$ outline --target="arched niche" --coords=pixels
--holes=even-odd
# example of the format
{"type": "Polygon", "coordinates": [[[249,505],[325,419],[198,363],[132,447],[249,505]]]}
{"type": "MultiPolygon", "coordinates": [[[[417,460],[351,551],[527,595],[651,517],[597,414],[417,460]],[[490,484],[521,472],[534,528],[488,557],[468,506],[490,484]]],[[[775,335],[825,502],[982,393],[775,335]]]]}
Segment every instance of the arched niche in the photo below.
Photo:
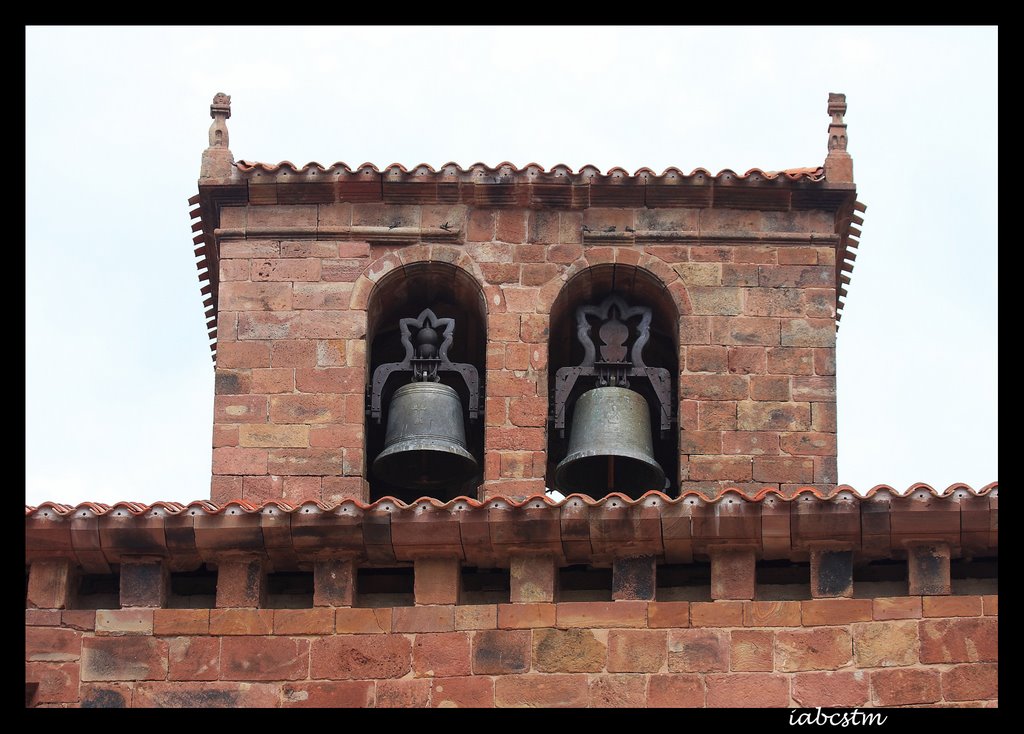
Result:
{"type": "Polygon", "coordinates": [[[482,289],[468,272],[452,264],[440,262],[409,263],[386,274],[371,292],[367,307],[367,358],[366,475],[369,481],[371,501],[388,495],[408,502],[426,494],[444,499],[460,495],[475,496],[483,474],[483,437],[484,373],[486,350],[486,305],[482,289]],[[463,483],[449,483],[427,492],[395,486],[374,475],[373,463],[384,447],[387,422],[394,392],[411,381],[410,372],[393,372],[382,387],[380,400],[382,412],[380,421],[370,415],[370,388],[375,370],[382,364],[401,361],[405,356],[405,348],[401,341],[400,323],[402,319],[416,318],[428,307],[440,319],[454,318],[453,340],[447,352],[450,362],[471,364],[476,367],[479,380],[479,416],[472,421],[469,414],[469,394],[466,383],[459,374],[447,371],[439,372],[440,381],[457,392],[462,409],[468,450],[477,461],[477,473],[463,483]]]}
{"type": "MultiPolygon", "coordinates": [[[[566,400],[564,431],[554,427],[555,383],[559,368],[581,364],[585,350],[577,337],[576,313],[579,306],[601,304],[610,294],[617,294],[630,306],[644,306],[651,309],[650,338],[643,350],[643,360],[647,366],[664,368],[669,374],[671,423],[669,430],[661,431],[658,398],[649,380],[641,378],[630,379],[630,387],[645,398],[650,409],[654,459],[662,467],[669,484],[661,490],[672,496],[678,495],[679,481],[678,423],[677,419],[679,359],[678,331],[679,311],[671,294],[662,281],[645,269],[628,264],[601,264],[582,270],[567,281],[551,307],[548,380],[551,420],[549,424],[546,481],[547,487],[555,487],[555,469],[566,455],[578,397],[596,385],[595,378],[580,377],[566,400]]],[[[588,493],[596,497],[605,494],[607,487],[596,487],[588,493]]],[[[626,347],[631,347],[636,337],[632,328],[626,347]]],[[[593,336],[598,330],[595,325],[590,331],[593,336]]]]}

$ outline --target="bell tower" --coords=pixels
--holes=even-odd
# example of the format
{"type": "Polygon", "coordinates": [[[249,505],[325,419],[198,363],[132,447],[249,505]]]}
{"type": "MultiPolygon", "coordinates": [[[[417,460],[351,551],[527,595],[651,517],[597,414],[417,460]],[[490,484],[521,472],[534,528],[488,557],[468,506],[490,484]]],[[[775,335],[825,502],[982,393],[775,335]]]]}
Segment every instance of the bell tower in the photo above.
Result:
{"type": "Polygon", "coordinates": [[[729,487],[753,496],[767,487],[791,493],[805,485],[829,491],[837,485],[835,351],[838,312],[849,281],[860,218],[847,143],[844,96],[830,94],[827,156],[822,166],[774,171],[665,171],[526,166],[364,166],[237,162],[227,145],[231,97],[218,93],[211,108],[210,146],[204,154],[193,225],[217,373],[213,432],[212,499],[320,501],[473,497],[523,499],[553,489],[602,497],[613,491],[637,498],[652,490],[674,497],[693,490],[713,498],[729,487]]]}

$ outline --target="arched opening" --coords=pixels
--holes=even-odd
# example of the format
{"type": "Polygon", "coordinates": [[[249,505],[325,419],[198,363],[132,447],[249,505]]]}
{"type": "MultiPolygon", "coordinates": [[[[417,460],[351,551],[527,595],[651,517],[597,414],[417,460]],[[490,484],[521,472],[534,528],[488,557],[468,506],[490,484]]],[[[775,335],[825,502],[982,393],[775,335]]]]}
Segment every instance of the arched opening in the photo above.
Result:
{"type": "MultiPolygon", "coordinates": [[[[678,334],[679,312],[668,289],[656,276],[637,266],[622,264],[601,264],[579,272],[564,285],[551,310],[548,381],[551,419],[548,434],[547,486],[599,496],[612,489],[636,496],[652,488],[674,495],[678,494],[679,474],[677,404],[678,388],[678,334]],[[652,443],[650,456],[665,474],[665,485],[623,491],[614,472],[645,472],[651,462],[622,462],[617,470],[609,460],[607,480],[603,478],[605,467],[598,442],[611,439],[621,446],[623,455],[645,443],[636,426],[623,428],[621,434],[609,436],[603,427],[608,411],[594,409],[594,400],[587,399],[579,412],[580,397],[602,383],[603,378],[592,373],[601,371],[602,355],[615,359],[615,348],[601,352],[607,341],[614,341],[623,360],[631,361],[638,353],[632,348],[641,339],[639,355],[653,377],[640,376],[637,368],[628,379],[628,389],[642,396],[648,408],[652,443]],[[588,453],[577,436],[574,446],[569,446],[575,420],[598,421],[598,426],[579,430],[605,434],[595,445],[596,458],[588,456],[579,465],[585,485],[594,489],[582,490],[557,469],[572,449],[573,456],[588,453]],[[587,348],[579,335],[578,308],[588,306],[585,332],[594,345],[596,370],[577,370],[579,377],[559,378],[559,370],[587,362],[587,348]],[[625,325],[602,329],[602,319],[625,325]],[[564,407],[559,421],[559,379],[564,407]],[[649,323],[643,324],[642,310],[649,310],[649,323]],[[641,340],[645,325],[648,336],[646,343],[641,340]],[[613,301],[629,307],[608,306],[613,301]]],[[[635,399],[626,395],[630,404],[627,409],[637,416],[635,399]]]]}
{"type": "Polygon", "coordinates": [[[366,475],[369,480],[371,501],[388,495],[407,502],[425,495],[445,499],[461,495],[475,496],[483,475],[483,422],[484,370],[486,350],[486,307],[482,289],[466,271],[447,262],[412,263],[390,272],[380,280],[368,299],[368,348],[366,442],[366,475]],[[407,344],[403,343],[403,322],[406,340],[416,348],[420,328],[433,328],[439,335],[437,347],[446,342],[447,328],[451,327],[444,364],[432,361],[436,373],[426,381],[448,387],[423,393],[428,405],[409,400],[408,390],[395,404],[395,391],[414,382],[411,366],[423,367],[423,361],[408,360],[407,344]],[[427,433],[430,453],[424,452],[424,440],[388,445],[390,469],[375,460],[384,452],[393,405],[404,415],[396,415],[392,431],[406,431],[421,436],[427,433]],[[461,412],[465,449],[474,459],[463,460],[436,449],[440,445],[459,453],[456,412],[461,412]],[[475,372],[478,410],[471,411],[472,380],[463,376],[475,372]],[[416,411],[424,412],[435,423],[412,425],[416,411]],[[403,363],[407,366],[378,371],[378,367],[403,363]],[[432,316],[417,323],[427,308],[432,316]],[[454,476],[471,472],[467,479],[454,476]],[[445,412],[448,419],[435,418],[445,412]],[[373,384],[376,372],[379,384],[373,384]]]}

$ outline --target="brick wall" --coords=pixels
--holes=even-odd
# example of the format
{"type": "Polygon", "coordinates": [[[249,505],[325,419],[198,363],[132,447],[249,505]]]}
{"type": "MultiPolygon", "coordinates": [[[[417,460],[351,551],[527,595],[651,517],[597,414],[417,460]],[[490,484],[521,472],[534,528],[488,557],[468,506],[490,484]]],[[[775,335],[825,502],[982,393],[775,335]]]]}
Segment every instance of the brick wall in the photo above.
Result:
{"type": "Polygon", "coordinates": [[[789,601],[641,602],[636,601],[414,606],[389,608],[215,609],[26,610],[26,677],[35,706],[229,706],[484,707],[537,706],[722,707],[745,706],[996,706],[997,697],[997,599],[994,595],[789,601]]]}
{"type": "Polygon", "coordinates": [[[501,494],[517,499],[544,490],[547,464],[548,346],[553,304],[569,280],[593,267],[614,264],[623,275],[638,269],[668,290],[678,315],[678,387],[676,396],[679,463],[675,486],[715,494],[726,486],[790,489],[806,485],[830,487],[836,484],[835,342],[835,212],[822,209],[779,211],[703,208],[486,209],[463,205],[398,205],[340,202],[319,204],[225,206],[220,211],[217,370],[213,441],[212,497],[215,501],[319,498],[330,503],[348,497],[369,500],[364,405],[368,377],[367,330],[374,288],[409,265],[439,262],[469,275],[486,303],[486,363],[479,365],[485,388],[481,498],[501,494]],[[338,233],[376,228],[382,231],[415,231],[404,243],[338,233]],[[628,235],[632,231],[648,232],[647,241],[628,235]]]}

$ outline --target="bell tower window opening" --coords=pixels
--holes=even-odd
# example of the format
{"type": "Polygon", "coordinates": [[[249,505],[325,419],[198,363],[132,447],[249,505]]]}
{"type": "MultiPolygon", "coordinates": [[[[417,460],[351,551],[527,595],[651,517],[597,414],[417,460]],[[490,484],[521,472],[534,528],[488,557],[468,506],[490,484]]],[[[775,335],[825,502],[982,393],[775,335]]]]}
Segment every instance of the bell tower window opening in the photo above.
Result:
{"type": "Polygon", "coordinates": [[[483,475],[483,381],[486,349],[485,306],[481,288],[465,271],[447,263],[414,263],[386,274],[371,294],[368,309],[368,359],[366,407],[366,475],[369,481],[371,501],[389,495],[408,503],[425,495],[445,500],[459,495],[475,496],[483,475]]]}
{"type": "Polygon", "coordinates": [[[563,493],[578,492],[598,497],[617,490],[635,498],[652,489],[678,495],[679,469],[677,411],[678,383],[678,311],[670,293],[656,277],[641,268],[625,265],[599,265],[580,272],[565,284],[552,309],[549,349],[549,414],[547,484],[563,493]]]}

